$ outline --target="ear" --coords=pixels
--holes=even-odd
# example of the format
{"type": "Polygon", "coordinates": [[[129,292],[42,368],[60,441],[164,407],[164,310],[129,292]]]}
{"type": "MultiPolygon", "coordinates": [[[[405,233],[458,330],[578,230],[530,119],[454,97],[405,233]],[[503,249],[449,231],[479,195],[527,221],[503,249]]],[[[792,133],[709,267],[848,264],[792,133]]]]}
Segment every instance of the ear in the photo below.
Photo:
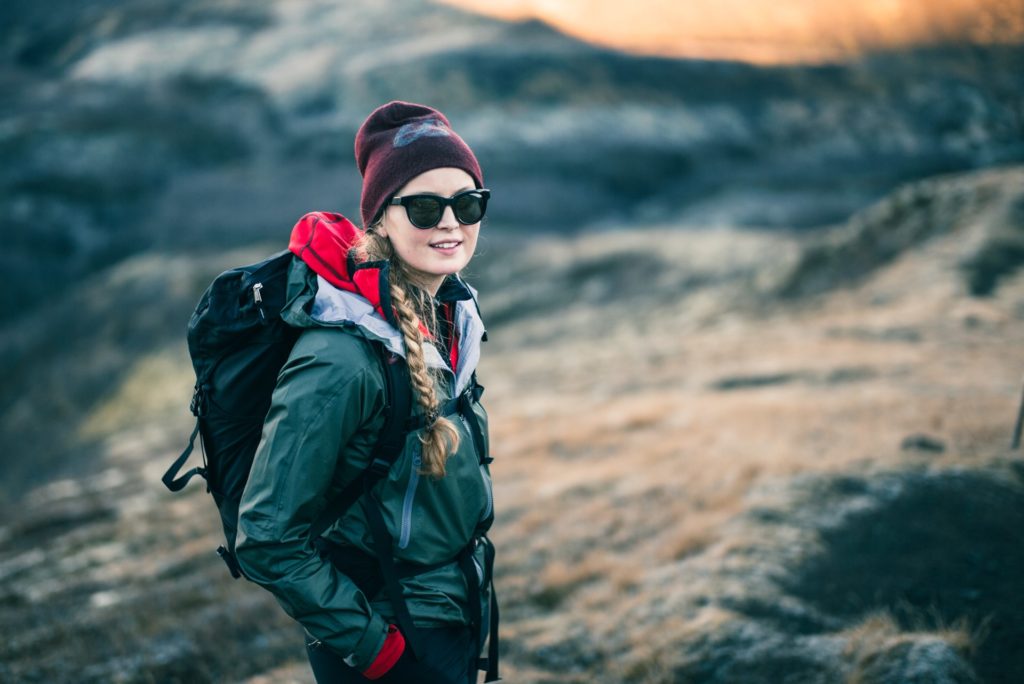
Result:
{"type": "Polygon", "coordinates": [[[369,227],[369,232],[373,233],[385,239],[389,238],[386,226],[386,211],[378,220],[369,227]]]}

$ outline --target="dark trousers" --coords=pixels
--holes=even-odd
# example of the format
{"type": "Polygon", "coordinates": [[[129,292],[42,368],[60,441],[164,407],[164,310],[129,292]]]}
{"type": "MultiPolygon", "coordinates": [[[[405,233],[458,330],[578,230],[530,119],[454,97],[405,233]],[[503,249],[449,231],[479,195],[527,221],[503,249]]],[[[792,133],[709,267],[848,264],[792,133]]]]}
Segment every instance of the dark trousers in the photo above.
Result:
{"type": "MultiPolygon", "coordinates": [[[[476,668],[477,650],[470,628],[465,625],[439,628],[422,628],[418,629],[423,645],[423,660],[450,677],[451,684],[474,684],[478,681],[476,668]]],[[[350,684],[371,682],[358,671],[346,664],[340,655],[306,635],[306,650],[317,684],[350,684]]]]}

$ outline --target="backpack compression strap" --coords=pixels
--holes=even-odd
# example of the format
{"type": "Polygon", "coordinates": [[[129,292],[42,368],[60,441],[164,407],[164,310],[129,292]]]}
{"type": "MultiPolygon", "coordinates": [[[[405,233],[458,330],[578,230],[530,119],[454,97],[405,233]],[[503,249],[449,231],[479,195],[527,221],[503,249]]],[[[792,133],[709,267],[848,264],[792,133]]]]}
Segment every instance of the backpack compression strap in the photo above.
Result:
{"type": "Polygon", "coordinates": [[[162,478],[163,484],[172,492],[177,492],[184,488],[193,476],[200,475],[205,479],[207,475],[207,468],[198,466],[193,468],[180,477],[176,477],[190,456],[194,448],[195,441],[200,432],[200,422],[198,417],[186,448],[165,473],[162,478]]]}
{"type": "Polygon", "coordinates": [[[488,657],[475,659],[475,669],[486,671],[485,682],[499,681],[499,645],[498,626],[499,620],[497,600],[493,584],[494,546],[485,535],[480,535],[464,548],[457,558],[467,586],[471,626],[478,644],[482,644],[483,630],[487,630],[488,657]],[[482,579],[477,573],[478,567],[473,554],[478,545],[484,545],[484,565],[481,569],[482,579]],[[488,587],[490,594],[487,612],[483,608],[480,591],[481,585],[488,587]]]}

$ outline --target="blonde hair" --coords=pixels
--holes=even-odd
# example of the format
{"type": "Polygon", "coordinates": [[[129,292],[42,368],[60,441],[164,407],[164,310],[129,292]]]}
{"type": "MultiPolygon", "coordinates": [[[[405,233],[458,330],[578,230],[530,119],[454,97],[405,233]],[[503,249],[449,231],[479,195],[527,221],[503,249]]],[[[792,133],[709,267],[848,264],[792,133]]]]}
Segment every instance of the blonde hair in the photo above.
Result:
{"type": "Polygon", "coordinates": [[[436,337],[437,326],[432,297],[417,285],[408,268],[396,254],[389,239],[374,231],[382,222],[382,218],[369,227],[355,246],[358,258],[373,261],[386,261],[390,264],[388,282],[390,296],[396,318],[406,346],[406,359],[417,400],[427,422],[420,439],[422,446],[421,474],[439,478],[446,474],[445,462],[458,448],[460,440],[458,431],[452,422],[444,416],[437,415],[439,403],[434,388],[434,375],[426,366],[423,346],[425,341],[420,322],[436,337]]]}

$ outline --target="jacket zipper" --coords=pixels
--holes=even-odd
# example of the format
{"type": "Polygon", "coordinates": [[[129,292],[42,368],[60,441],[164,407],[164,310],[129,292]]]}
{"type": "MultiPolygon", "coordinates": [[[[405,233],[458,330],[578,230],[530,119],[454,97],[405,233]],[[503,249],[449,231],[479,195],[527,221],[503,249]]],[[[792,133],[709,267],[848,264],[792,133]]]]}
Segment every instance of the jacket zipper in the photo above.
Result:
{"type": "Polygon", "coordinates": [[[412,514],[414,499],[420,476],[419,472],[422,462],[420,449],[417,447],[412,460],[410,477],[407,486],[403,503],[400,534],[399,538],[398,547],[402,549],[406,549],[410,541],[411,534],[412,514]]]}

